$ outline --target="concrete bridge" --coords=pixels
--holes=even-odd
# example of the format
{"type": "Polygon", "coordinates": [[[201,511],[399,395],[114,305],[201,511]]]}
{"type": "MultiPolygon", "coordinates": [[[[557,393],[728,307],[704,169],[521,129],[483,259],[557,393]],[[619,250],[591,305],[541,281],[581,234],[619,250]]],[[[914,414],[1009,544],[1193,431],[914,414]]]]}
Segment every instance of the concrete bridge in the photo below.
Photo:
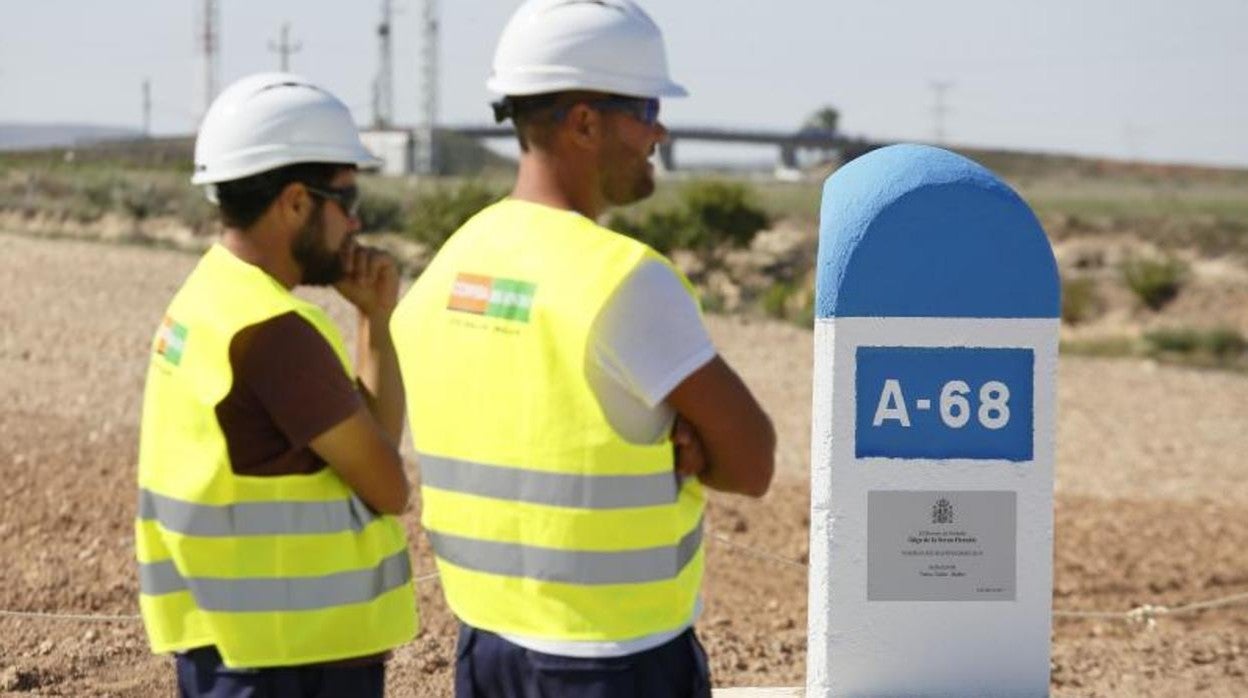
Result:
{"type": "MultiPolygon", "coordinates": [[[[839,132],[825,129],[804,129],[794,132],[703,127],[669,127],[669,141],[659,146],[659,153],[662,165],[668,172],[677,169],[675,147],[679,141],[695,141],[776,146],[778,150],[778,166],[788,169],[797,169],[797,151],[801,149],[812,149],[837,152],[842,161],[848,161],[884,144],[869,142],[860,138],[851,138],[839,132]]],[[[476,139],[491,139],[514,138],[514,132],[511,126],[486,125],[442,126],[449,132],[476,139]]]]}

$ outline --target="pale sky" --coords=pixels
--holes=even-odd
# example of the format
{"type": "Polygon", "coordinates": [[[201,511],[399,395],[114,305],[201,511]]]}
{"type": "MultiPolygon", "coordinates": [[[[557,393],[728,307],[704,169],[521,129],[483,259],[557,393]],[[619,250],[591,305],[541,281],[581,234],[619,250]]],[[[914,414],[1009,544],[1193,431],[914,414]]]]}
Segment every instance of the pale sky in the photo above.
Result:
{"type": "MultiPolygon", "coordinates": [[[[669,125],[790,129],[824,103],[841,109],[843,130],[872,139],[931,141],[935,132],[936,82],[947,82],[945,132],[949,143],[1248,167],[1248,0],[869,0],[641,0],[665,32],[672,76],[690,90],[691,97],[665,101],[662,116],[669,125]]],[[[194,37],[197,0],[0,0],[0,122],[77,123],[140,127],[142,80],[152,79],[155,133],[190,133],[196,125],[198,66],[194,37]]],[[[292,68],[324,84],[350,105],[361,124],[372,120],[370,86],[378,63],[375,33],[380,1],[222,0],[222,83],[277,66],[279,58],[267,48],[286,20],[303,49],[292,57],[292,68]]],[[[484,88],[495,40],[518,0],[441,0],[441,123],[487,123],[489,94],[484,88]]],[[[419,0],[400,0],[395,30],[398,121],[416,120],[419,0]]]]}

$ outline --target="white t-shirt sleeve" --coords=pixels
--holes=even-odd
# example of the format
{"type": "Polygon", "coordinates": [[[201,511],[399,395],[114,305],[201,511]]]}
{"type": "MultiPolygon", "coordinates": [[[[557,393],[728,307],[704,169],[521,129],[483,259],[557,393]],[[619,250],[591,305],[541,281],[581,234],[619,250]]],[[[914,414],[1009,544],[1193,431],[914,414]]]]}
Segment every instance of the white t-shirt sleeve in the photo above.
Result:
{"type": "Polygon", "coordinates": [[[696,303],[672,269],[657,260],[644,260],[623,281],[599,314],[591,338],[595,363],[610,379],[651,409],[658,407],[665,397],[690,374],[715,357],[716,350],[703,323],[696,303]]]}

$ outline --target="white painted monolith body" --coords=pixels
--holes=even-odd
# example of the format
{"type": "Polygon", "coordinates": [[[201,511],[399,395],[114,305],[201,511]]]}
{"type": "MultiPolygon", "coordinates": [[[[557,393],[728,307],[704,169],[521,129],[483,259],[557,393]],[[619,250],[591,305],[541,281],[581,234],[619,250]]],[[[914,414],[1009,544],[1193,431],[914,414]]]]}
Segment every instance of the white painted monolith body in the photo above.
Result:
{"type": "Polygon", "coordinates": [[[867,155],[839,170],[826,182],[822,206],[815,331],[807,696],[1044,696],[1048,693],[1052,574],[1052,507],[1059,282],[1050,245],[1026,203],[990,172],[953,153],[924,146],[892,146],[867,155]]]}

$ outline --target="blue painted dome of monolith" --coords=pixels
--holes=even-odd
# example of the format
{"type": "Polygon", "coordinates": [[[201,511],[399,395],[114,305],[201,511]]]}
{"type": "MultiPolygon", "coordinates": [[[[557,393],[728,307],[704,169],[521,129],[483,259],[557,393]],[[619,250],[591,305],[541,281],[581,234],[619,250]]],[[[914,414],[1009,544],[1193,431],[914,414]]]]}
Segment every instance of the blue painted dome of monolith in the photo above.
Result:
{"type": "Polygon", "coordinates": [[[1057,318],[1060,311],[1060,284],[1051,246],[1033,212],[1013,190],[989,170],[960,155],[935,147],[906,144],[886,147],[864,155],[836,171],[825,182],[822,200],[816,290],[816,317],[1057,318]]]}

